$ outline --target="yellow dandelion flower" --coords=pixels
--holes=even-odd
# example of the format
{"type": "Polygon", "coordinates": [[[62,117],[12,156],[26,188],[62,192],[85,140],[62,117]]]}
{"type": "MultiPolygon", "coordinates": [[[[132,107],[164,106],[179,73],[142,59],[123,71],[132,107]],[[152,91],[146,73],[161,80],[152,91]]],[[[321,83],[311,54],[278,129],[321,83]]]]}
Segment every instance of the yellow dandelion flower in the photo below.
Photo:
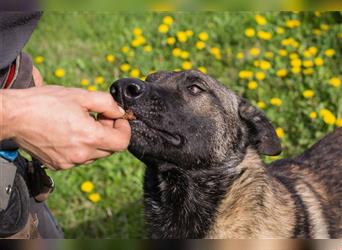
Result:
{"type": "Polygon", "coordinates": [[[90,91],[96,91],[97,90],[97,86],[95,85],[90,85],[92,86],[88,86],[87,90],[90,91]]]}
{"type": "Polygon", "coordinates": [[[135,68],[131,70],[130,75],[131,77],[135,78],[139,78],[140,74],[140,70],[136,68],[135,68]]]}
{"type": "Polygon", "coordinates": [[[122,53],[127,54],[129,51],[130,50],[128,46],[125,46],[121,48],[122,53]]]}
{"type": "Polygon", "coordinates": [[[275,130],[277,135],[280,139],[284,137],[285,136],[285,132],[282,128],[278,127],[279,128],[275,128],[277,129],[275,130]]]}
{"type": "Polygon", "coordinates": [[[297,53],[293,52],[292,54],[291,52],[289,56],[291,60],[293,60],[299,58],[299,55],[297,53]]]}
{"type": "Polygon", "coordinates": [[[311,68],[306,68],[308,69],[304,69],[303,72],[304,75],[312,75],[314,72],[315,71],[311,68]]]}
{"type": "Polygon", "coordinates": [[[83,86],[88,86],[89,84],[89,80],[87,79],[81,79],[80,84],[83,86]]]}
{"type": "Polygon", "coordinates": [[[106,61],[110,63],[113,63],[115,60],[115,56],[111,54],[108,54],[106,57],[106,61]]]}
{"type": "Polygon", "coordinates": [[[61,68],[57,68],[55,71],[55,76],[58,78],[63,78],[65,75],[65,70],[61,68]]]}
{"type": "Polygon", "coordinates": [[[255,18],[256,23],[261,26],[263,26],[267,24],[267,22],[266,18],[260,15],[256,15],[255,18]]]}
{"type": "Polygon", "coordinates": [[[248,89],[253,90],[255,90],[258,86],[257,82],[255,81],[252,81],[248,82],[248,83],[247,87],[248,85],[248,89]]]}
{"type": "Polygon", "coordinates": [[[313,56],[315,56],[317,54],[318,50],[316,47],[312,46],[308,48],[309,53],[313,56]]]}
{"type": "Polygon", "coordinates": [[[251,71],[245,70],[243,70],[239,72],[239,78],[244,79],[252,78],[253,76],[253,72],[251,71]]]}
{"type": "Polygon", "coordinates": [[[249,51],[250,55],[254,56],[258,56],[260,53],[260,49],[258,48],[251,48],[249,51]]]}
{"type": "Polygon", "coordinates": [[[310,58],[312,56],[309,50],[305,50],[303,53],[303,56],[307,58],[310,58]]]}
{"type": "Polygon", "coordinates": [[[336,119],[335,125],[338,127],[342,127],[342,118],[338,118],[340,119],[336,119]]]}
{"type": "Polygon", "coordinates": [[[177,38],[179,42],[184,43],[186,42],[188,38],[186,32],[182,31],[180,31],[176,33],[177,38]]]}
{"type": "Polygon", "coordinates": [[[263,72],[256,72],[255,76],[257,80],[260,80],[261,81],[265,79],[266,78],[266,74],[263,72]]]}
{"type": "Polygon", "coordinates": [[[188,37],[192,37],[193,35],[193,31],[192,30],[188,30],[187,29],[186,34],[188,37]]]}
{"type": "Polygon", "coordinates": [[[271,98],[270,103],[274,106],[281,106],[282,104],[282,100],[279,98],[271,98]]]}
{"type": "Polygon", "coordinates": [[[120,66],[120,70],[124,72],[128,72],[130,69],[130,65],[126,63],[127,64],[123,64],[120,66]]]}
{"type": "Polygon", "coordinates": [[[258,31],[258,32],[257,34],[260,39],[265,40],[270,40],[272,38],[272,34],[270,32],[264,31],[258,31]]]}
{"type": "Polygon", "coordinates": [[[312,112],[309,113],[310,120],[311,119],[316,119],[317,117],[317,112],[312,111],[312,112]]]}
{"type": "Polygon", "coordinates": [[[315,11],[314,14],[317,18],[318,17],[322,15],[321,14],[319,11],[315,11]]]}
{"type": "Polygon", "coordinates": [[[330,113],[331,113],[330,110],[323,108],[324,109],[320,109],[319,113],[321,117],[322,117],[330,113]]]}
{"type": "Polygon", "coordinates": [[[260,67],[260,60],[255,60],[253,63],[254,66],[256,67],[260,67]]]}
{"type": "Polygon", "coordinates": [[[292,73],[295,74],[299,74],[301,72],[301,68],[299,67],[292,67],[291,70],[292,73]]]}
{"type": "Polygon", "coordinates": [[[283,57],[287,56],[288,54],[288,52],[284,49],[280,49],[278,52],[279,55],[283,57]]]}
{"type": "Polygon", "coordinates": [[[199,33],[198,37],[200,40],[205,42],[206,41],[209,39],[209,36],[207,32],[202,32],[200,33],[199,33]]]}
{"type": "Polygon", "coordinates": [[[245,33],[245,36],[250,37],[254,37],[255,35],[255,29],[251,28],[247,28],[244,33],[245,33]]]}
{"type": "Polygon", "coordinates": [[[132,32],[134,35],[135,36],[141,36],[142,34],[142,29],[137,27],[135,27],[132,31],[132,32]]]}
{"type": "Polygon", "coordinates": [[[138,47],[140,45],[140,41],[138,39],[134,39],[131,43],[132,46],[134,47],[138,47]]]}
{"type": "Polygon", "coordinates": [[[335,50],[333,49],[328,49],[324,51],[324,54],[329,57],[331,57],[335,55],[335,50]]]}
{"type": "Polygon", "coordinates": [[[334,115],[330,110],[326,109],[321,109],[320,111],[320,115],[323,119],[324,122],[329,125],[334,125],[336,121],[336,117],[334,115]]]}
{"type": "Polygon", "coordinates": [[[302,63],[303,62],[299,59],[298,58],[291,60],[291,62],[290,63],[292,67],[296,68],[301,67],[302,63]]]}
{"type": "Polygon", "coordinates": [[[282,34],[286,33],[285,32],[284,28],[280,27],[277,27],[276,29],[276,33],[281,35],[282,34]]]}
{"type": "Polygon", "coordinates": [[[182,51],[180,55],[181,58],[184,59],[188,59],[190,55],[191,54],[187,51],[182,51]]]}
{"type": "Polygon", "coordinates": [[[281,45],[284,46],[289,46],[291,44],[291,40],[288,38],[281,40],[281,45]]]}
{"type": "Polygon", "coordinates": [[[282,78],[286,77],[288,73],[286,69],[279,69],[278,71],[277,69],[276,75],[281,78],[282,78]]]}
{"type": "Polygon", "coordinates": [[[144,46],[144,50],[143,48],[144,52],[148,52],[147,53],[152,51],[152,46],[151,45],[148,45],[144,46]]]}
{"type": "Polygon", "coordinates": [[[101,76],[97,76],[94,81],[96,83],[94,84],[99,84],[99,85],[104,83],[105,81],[104,77],[101,76]]]}
{"type": "Polygon", "coordinates": [[[99,193],[92,193],[94,194],[90,194],[88,197],[89,200],[93,203],[98,203],[101,199],[101,197],[99,193]]]}
{"type": "Polygon", "coordinates": [[[314,65],[313,61],[309,60],[304,60],[303,62],[303,66],[307,68],[313,67],[314,65]]]}
{"type": "Polygon", "coordinates": [[[165,24],[161,24],[160,26],[159,24],[158,31],[160,33],[167,33],[169,30],[169,26],[165,24]]]}
{"type": "Polygon", "coordinates": [[[217,55],[221,53],[220,49],[216,47],[212,47],[210,50],[210,53],[214,55],[217,55]]]}
{"type": "Polygon", "coordinates": [[[200,66],[199,68],[198,66],[198,70],[203,73],[206,74],[207,73],[207,69],[203,66],[200,66]]]}
{"type": "Polygon", "coordinates": [[[300,26],[300,21],[298,20],[293,19],[291,20],[287,20],[286,22],[286,26],[289,28],[295,28],[300,26]]]}
{"type": "Polygon", "coordinates": [[[266,70],[270,69],[271,65],[271,63],[267,61],[263,60],[261,61],[260,62],[260,67],[262,70],[266,70]]]}
{"type": "Polygon", "coordinates": [[[35,64],[39,64],[43,63],[45,59],[44,58],[43,56],[36,56],[34,59],[35,64]]]}
{"type": "Polygon", "coordinates": [[[195,45],[197,49],[201,50],[205,48],[206,45],[205,42],[201,41],[197,41],[195,45]]]}
{"type": "Polygon", "coordinates": [[[170,26],[171,25],[173,24],[174,20],[171,16],[165,16],[163,19],[163,23],[170,26]]]}
{"type": "Polygon", "coordinates": [[[243,52],[239,52],[236,54],[236,58],[239,59],[243,59],[244,57],[244,53],[243,52]]]}
{"type": "Polygon", "coordinates": [[[175,57],[179,57],[181,54],[182,50],[179,48],[174,48],[172,51],[173,56],[175,57]]]}
{"type": "Polygon", "coordinates": [[[341,83],[341,80],[337,77],[331,77],[333,78],[329,79],[328,83],[332,86],[336,88],[340,87],[341,83]]]}
{"type": "Polygon", "coordinates": [[[185,70],[190,70],[192,67],[192,63],[189,61],[184,61],[182,64],[182,68],[185,70]]]}
{"type": "Polygon", "coordinates": [[[82,183],[80,188],[81,190],[82,191],[86,193],[87,193],[91,192],[94,188],[94,184],[90,181],[86,181],[82,183]]]}
{"type": "Polygon", "coordinates": [[[131,44],[133,47],[137,47],[145,43],[146,41],[146,39],[142,36],[138,36],[140,37],[136,37],[131,43],[131,44]]]}
{"type": "Polygon", "coordinates": [[[328,24],[320,24],[320,29],[324,31],[328,31],[330,27],[328,24]]]}
{"type": "Polygon", "coordinates": [[[316,57],[314,60],[315,65],[318,66],[322,66],[324,64],[324,60],[320,57],[316,57]]]}
{"type": "Polygon", "coordinates": [[[304,91],[303,92],[303,96],[308,99],[313,97],[315,94],[313,90],[306,90],[304,91]]]}
{"type": "Polygon", "coordinates": [[[262,101],[259,101],[257,104],[258,108],[262,109],[266,108],[266,103],[262,101]]]}
{"type": "Polygon", "coordinates": [[[173,37],[169,37],[166,39],[166,43],[169,45],[174,45],[176,41],[177,40],[173,37]]]}

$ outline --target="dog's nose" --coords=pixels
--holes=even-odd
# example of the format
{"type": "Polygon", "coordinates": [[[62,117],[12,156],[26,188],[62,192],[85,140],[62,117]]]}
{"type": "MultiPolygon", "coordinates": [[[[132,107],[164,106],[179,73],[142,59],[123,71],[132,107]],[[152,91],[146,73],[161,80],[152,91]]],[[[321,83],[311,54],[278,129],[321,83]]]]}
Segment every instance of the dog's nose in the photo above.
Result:
{"type": "Polygon", "coordinates": [[[110,92],[113,97],[116,101],[124,101],[120,99],[123,99],[129,101],[135,100],[142,96],[145,91],[145,86],[144,82],[138,79],[132,78],[125,78],[121,79],[117,80],[119,81],[114,82],[110,88],[110,92]]]}

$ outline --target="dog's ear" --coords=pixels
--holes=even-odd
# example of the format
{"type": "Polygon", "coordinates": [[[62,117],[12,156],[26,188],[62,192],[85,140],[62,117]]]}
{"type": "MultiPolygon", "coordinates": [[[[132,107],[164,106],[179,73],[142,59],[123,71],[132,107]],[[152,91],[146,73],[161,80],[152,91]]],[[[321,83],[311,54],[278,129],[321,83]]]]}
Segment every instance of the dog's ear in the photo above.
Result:
{"type": "Polygon", "coordinates": [[[249,143],[255,146],[259,154],[270,155],[272,156],[280,154],[282,149],[281,148],[280,142],[272,125],[263,112],[259,110],[253,106],[245,100],[241,98],[239,105],[239,116],[247,126],[249,134],[249,143]]]}

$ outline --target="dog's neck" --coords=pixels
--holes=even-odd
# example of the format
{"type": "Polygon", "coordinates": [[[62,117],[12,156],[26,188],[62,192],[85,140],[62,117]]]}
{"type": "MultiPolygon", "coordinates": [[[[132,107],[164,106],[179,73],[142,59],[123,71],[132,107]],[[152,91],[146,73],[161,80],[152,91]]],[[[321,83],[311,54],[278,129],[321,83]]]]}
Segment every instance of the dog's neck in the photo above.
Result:
{"type": "Polygon", "coordinates": [[[208,235],[216,216],[218,207],[229,193],[231,185],[241,177],[252,166],[255,175],[262,175],[265,173],[257,168],[263,169],[260,159],[253,150],[248,149],[244,158],[234,166],[229,166],[225,165],[205,170],[187,171],[174,165],[165,163],[157,167],[148,167],[145,176],[145,212],[151,232],[151,237],[156,238],[202,238],[208,235]]]}

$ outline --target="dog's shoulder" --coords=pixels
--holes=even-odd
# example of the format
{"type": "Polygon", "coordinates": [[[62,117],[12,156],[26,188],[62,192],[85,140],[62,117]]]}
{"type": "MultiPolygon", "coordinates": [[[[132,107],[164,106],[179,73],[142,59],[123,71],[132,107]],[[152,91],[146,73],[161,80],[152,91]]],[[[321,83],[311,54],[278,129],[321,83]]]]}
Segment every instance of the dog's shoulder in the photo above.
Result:
{"type": "Polygon", "coordinates": [[[295,158],[295,160],[301,162],[321,168],[327,166],[332,170],[333,166],[339,167],[341,173],[342,163],[342,128],[337,128],[335,131],[329,134],[314,144],[311,148],[306,151],[301,155],[295,158]]]}
{"type": "Polygon", "coordinates": [[[292,159],[284,159],[276,161],[267,166],[268,173],[288,188],[293,197],[298,196],[306,210],[310,219],[315,218],[316,222],[319,221],[316,225],[320,225],[317,229],[318,235],[322,235],[318,228],[325,228],[321,225],[326,225],[328,236],[335,238],[342,237],[342,219],[341,215],[342,203],[342,136],[342,128],[338,128],[333,132],[329,134],[316,143],[302,154],[292,159]]]}

